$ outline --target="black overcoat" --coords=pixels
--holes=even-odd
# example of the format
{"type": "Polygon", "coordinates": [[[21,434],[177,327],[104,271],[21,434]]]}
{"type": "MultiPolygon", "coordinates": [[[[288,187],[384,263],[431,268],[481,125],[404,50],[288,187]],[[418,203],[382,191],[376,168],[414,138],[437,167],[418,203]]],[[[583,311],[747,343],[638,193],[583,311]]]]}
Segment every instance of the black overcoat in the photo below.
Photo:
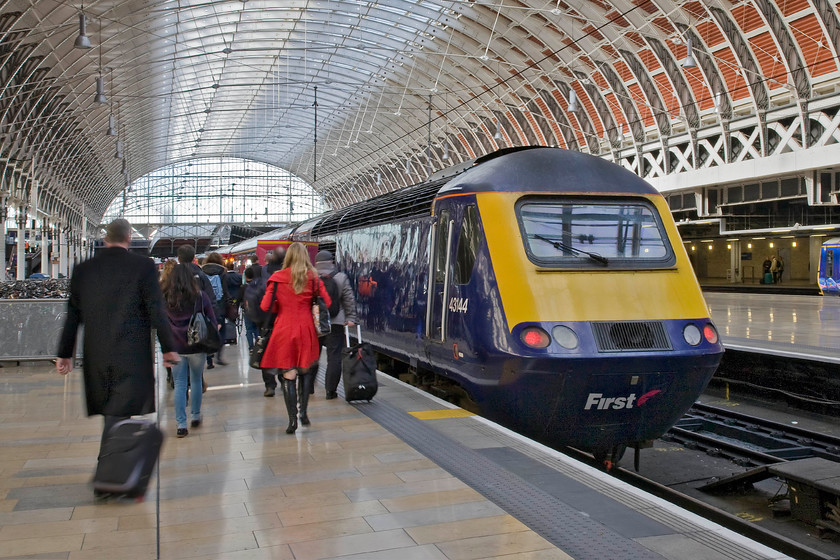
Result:
{"type": "Polygon", "coordinates": [[[122,416],[147,414],[155,410],[154,364],[151,329],[155,327],[163,353],[172,351],[171,332],[159,284],[157,269],[151,259],[132,253],[122,247],[108,247],[98,251],[96,256],[77,265],[73,270],[66,319],[58,348],[58,358],[72,358],[79,324],[85,326],[83,367],[88,415],[100,414],[122,416]]]}

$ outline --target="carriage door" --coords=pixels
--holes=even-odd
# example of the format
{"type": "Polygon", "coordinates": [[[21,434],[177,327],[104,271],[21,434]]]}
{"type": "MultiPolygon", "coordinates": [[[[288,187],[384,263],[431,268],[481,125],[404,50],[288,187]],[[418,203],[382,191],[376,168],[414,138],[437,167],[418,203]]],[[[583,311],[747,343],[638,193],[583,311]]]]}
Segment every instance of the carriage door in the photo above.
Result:
{"type": "Polygon", "coordinates": [[[447,308],[445,303],[448,299],[450,280],[451,249],[453,241],[453,223],[448,208],[440,211],[432,232],[432,250],[430,254],[429,270],[430,286],[428,292],[426,332],[427,339],[434,341],[442,341],[446,339],[446,328],[447,308]]]}

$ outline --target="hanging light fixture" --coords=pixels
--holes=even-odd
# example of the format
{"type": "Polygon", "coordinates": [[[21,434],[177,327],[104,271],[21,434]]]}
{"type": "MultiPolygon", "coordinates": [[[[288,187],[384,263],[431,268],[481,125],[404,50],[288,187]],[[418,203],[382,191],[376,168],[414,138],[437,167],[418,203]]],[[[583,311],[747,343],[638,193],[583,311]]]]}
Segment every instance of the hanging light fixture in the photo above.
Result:
{"type": "Polygon", "coordinates": [[[112,115],[109,116],[108,127],[106,134],[108,136],[115,136],[117,135],[115,123],[115,117],[112,115]]]}
{"type": "Polygon", "coordinates": [[[89,38],[86,34],[86,17],[82,11],[79,15],[79,34],[75,40],[74,47],[80,49],[88,49],[92,48],[92,44],[89,38]]]}
{"type": "Polygon", "coordinates": [[[443,159],[448,161],[449,160],[450,160],[449,148],[448,143],[444,145],[444,148],[443,159]]]}
{"type": "Polygon", "coordinates": [[[96,103],[103,104],[107,103],[107,99],[105,94],[104,85],[104,79],[101,75],[96,78],[96,92],[94,100],[96,103]]]}
{"type": "Polygon", "coordinates": [[[577,97],[574,89],[570,89],[568,111],[573,113],[578,111],[578,106],[577,97]]]}
{"type": "Polygon", "coordinates": [[[698,66],[694,57],[693,58],[692,41],[690,37],[686,41],[687,53],[686,57],[682,63],[682,67],[687,68],[692,68],[698,66]]]}
{"type": "Polygon", "coordinates": [[[502,140],[502,136],[500,130],[498,119],[495,119],[495,123],[496,127],[495,132],[493,138],[498,141],[502,140]]]}
{"type": "Polygon", "coordinates": [[[123,151],[122,142],[118,140],[117,139],[114,158],[117,159],[122,159],[123,157],[123,151]]]}

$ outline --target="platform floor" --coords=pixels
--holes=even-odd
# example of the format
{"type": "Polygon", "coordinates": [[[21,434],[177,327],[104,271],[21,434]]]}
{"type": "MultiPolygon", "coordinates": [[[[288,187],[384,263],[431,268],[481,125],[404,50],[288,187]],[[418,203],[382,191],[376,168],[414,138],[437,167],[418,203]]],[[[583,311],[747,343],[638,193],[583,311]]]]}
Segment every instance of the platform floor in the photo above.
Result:
{"type": "Polygon", "coordinates": [[[0,558],[73,559],[154,559],[160,542],[160,558],[253,560],[274,559],[520,559],[524,560],[629,558],[713,560],[786,558],[780,554],[617,481],[600,472],[382,375],[380,392],[372,404],[349,405],[341,399],[326,401],[320,384],[309,408],[313,426],[285,435],[286,418],[282,398],[265,398],[259,372],[248,369],[243,348],[232,347],[227,354],[232,364],[207,371],[208,389],[203,404],[204,424],[182,439],[176,439],[171,391],[160,388],[160,421],[166,435],[159,473],[143,503],[95,503],[89,484],[100,439],[101,417],[84,417],[79,370],[62,379],[47,363],[4,366],[0,380],[0,558]],[[158,520],[155,484],[160,481],[158,520]]]}
{"type": "Polygon", "coordinates": [[[795,358],[840,363],[840,297],[794,295],[705,292],[704,296],[712,312],[712,318],[720,333],[723,344],[727,348],[795,358]]]}

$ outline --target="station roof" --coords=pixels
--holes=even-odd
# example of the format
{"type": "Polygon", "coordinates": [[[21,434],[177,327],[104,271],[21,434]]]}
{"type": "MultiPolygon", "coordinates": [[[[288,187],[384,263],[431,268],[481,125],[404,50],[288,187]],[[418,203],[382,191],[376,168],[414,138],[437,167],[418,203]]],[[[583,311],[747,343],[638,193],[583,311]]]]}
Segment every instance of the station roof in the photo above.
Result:
{"type": "Polygon", "coordinates": [[[491,1],[389,0],[91,0],[83,4],[34,0],[8,0],[0,4],[0,190],[8,204],[23,204],[69,224],[79,220],[96,225],[111,201],[137,177],[179,161],[209,157],[242,157],[282,167],[311,183],[332,209],[417,182],[442,168],[509,146],[550,145],[601,155],[650,142],[665,142],[676,133],[757,115],[779,106],[798,107],[833,93],[839,79],[840,19],[836,3],[828,0],[577,0],[571,1],[495,0],[491,1]]]}

